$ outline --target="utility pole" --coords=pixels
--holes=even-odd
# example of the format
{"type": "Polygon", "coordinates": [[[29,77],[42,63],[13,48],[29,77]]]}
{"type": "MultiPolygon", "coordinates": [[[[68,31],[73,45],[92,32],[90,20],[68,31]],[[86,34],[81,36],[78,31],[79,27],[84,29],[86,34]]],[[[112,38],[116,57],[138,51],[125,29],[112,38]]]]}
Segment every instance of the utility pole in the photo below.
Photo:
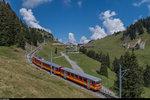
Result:
{"type": "Polygon", "coordinates": [[[52,50],[50,50],[51,62],[50,68],[51,66],[50,70],[51,68],[51,70],[50,74],[51,73],[52,76],[52,50]]]}
{"type": "Polygon", "coordinates": [[[32,51],[32,41],[31,43],[31,53],[32,51]]]}
{"type": "Polygon", "coordinates": [[[77,50],[77,44],[76,46],[76,52],[77,50]]]}
{"type": "Polygon", "coordinates": [[[120,69],[119,68],[120,76],[120,83],[119,81],[120,85],[120,92],[119,90],[120,94],[120,98],[122,98],[122,80],[123,76],[125,73],[126,72],[131,69],[122,70],[122,67],[119,63],[120,69]],[[122,72],[124,72],[123,74],[122,76],[122,72]]]}

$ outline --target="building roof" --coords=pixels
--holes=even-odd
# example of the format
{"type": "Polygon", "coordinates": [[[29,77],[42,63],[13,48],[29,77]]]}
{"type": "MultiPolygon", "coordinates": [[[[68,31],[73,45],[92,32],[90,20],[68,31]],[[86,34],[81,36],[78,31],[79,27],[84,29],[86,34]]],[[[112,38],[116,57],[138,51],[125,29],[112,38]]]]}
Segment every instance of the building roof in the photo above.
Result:
{"type": "Polygon", "coordinates": [[[93,81],[97,81],[95,82],[100,81],[101,81],[101,79],[87,74],[80,72],[79,72],[75,70],[73,70],[69,68],[63,67],[65,68],[60,68],[65,71],[70,72],[83,77],[89,79],[93,81]]]}

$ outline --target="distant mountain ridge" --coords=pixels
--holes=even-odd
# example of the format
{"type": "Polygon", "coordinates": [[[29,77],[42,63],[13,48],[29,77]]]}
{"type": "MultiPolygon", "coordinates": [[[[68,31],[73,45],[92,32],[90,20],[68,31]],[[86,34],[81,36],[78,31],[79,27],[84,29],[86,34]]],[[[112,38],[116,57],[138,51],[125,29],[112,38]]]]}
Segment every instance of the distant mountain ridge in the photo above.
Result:
{"type": "Polygon", "coordinates": [[[40,29],[30,28],[21,21],[16,14],[11,8],[10,4],[7,2],[6,4],[5,0],[1,1],[0,2],[0,46],[6,46],[17,45],[19,47],[24,48],[26,42],[30,44],[31,44],[31,42],[36,46],[38,42],[43,42],[44,40],[48,40],[53,41],[54,39],[53,35],[52,34],[40,29]]]}

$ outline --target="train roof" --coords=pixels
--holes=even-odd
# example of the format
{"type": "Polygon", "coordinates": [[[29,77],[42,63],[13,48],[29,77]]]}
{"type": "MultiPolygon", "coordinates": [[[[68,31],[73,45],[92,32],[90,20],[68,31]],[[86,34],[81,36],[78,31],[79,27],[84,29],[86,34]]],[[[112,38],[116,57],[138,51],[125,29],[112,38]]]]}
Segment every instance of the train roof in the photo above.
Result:
{"type": "Polygon", "coordinates": [[[34,56],[34,58],[35,58],[46,64],[50,65],[53,64],[51,65],[58,68],[61,67],[61,66],[54,63],[49,62],[43,59],[41,59],[39,58],[34,56]]]}
{"type": "Polygon", "coordinates": [[[73,70],[69,68],[67,68],[65,67],[60,69],[64,70],[68,72],[70,72],[83,77],[89,79],[93,81],[101,81],[101,79],[87,74],[80,72],[79,72],[75,70],[73,70]]]}
{"type": "MultiPolygon", "coordinates": [[[[87,74],[80,72],[79,72],[75,70],[73,70],[69,68],[64,67],[62,68],[60,69],[62,69],[69,72],[73,73],[80,76],[84,77],[93,81],[101,81],[101,79],[87,74]]],[[[58,65],[54,63],[49,62],[43,59],[41,59],[37,57],[34,56],[34,58],[35,58],[46,64],[50,65],[53,64],[51,65],[58,68],[63,66],[58,65]]]]}

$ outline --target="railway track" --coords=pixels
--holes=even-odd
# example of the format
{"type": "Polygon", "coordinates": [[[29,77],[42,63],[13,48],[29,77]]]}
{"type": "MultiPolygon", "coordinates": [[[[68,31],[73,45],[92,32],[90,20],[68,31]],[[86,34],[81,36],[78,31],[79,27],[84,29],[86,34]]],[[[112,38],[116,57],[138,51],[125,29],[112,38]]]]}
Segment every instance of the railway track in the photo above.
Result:
{"type": "MultiPolygon", "coordinates": [[[[52,76],[57,77],[57,78],[62,80],[66,82],[74,85],[80,88],[85,91],[90,92],[92,94],[97,96],[101,98],[119,98],[117,96],[113,96],[109,94],[104,92],[105,91],[100,90],[95,92],[96,91],[90,90],[89,90],[85,87],[81,86],[80,84],[76,84],[75,82],[68,80],[65,79],[60,76],[58,76],[54,74],[52,74],[52,76]]],[[[44,45],[44,43],[38,47],[30,53],[27,55],[28,63],[29,61],[31,65],[32,63],[32,67],[33,66],[36,68],[48,73],[51,73],[48,71],[38,67],[34,64],[32,62],[32,58],[36,52],[37,52],[42,49],[42,48],[44,45]]]]}

